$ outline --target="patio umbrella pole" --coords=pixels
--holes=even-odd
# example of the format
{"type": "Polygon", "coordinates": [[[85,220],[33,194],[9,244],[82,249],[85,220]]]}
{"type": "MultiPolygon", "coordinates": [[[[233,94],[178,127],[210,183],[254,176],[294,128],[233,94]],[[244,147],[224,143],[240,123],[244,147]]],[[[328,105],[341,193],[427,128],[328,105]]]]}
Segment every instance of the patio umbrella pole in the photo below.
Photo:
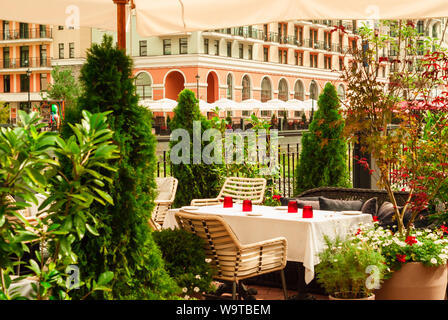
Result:
{"type": "Polygon", "coordinates": [[[113,0],[113,1],[117,6],[117,36],[118,48],[126,50],[126,6],[129,2],[129,0],[113,0]]]}

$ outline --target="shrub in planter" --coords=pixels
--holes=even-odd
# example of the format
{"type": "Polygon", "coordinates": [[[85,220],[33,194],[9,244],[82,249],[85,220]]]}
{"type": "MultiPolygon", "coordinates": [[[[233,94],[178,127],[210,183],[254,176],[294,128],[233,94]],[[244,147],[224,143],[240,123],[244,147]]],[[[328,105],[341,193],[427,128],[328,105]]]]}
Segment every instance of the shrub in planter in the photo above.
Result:
{"type": "MultiPolygon", "coordinates": [[[[197,139],[201,140],[202,135],[207,129],[211,128],[211,123],[200,113],[199,104],[193,91],[185,89],[179,94],[178,103],[174,110],[174,116],[170,122],[170,132],[186,130],[182,132],[188,133],[189,141],[184,141],[182,136],[171,135],[170,148],[170,157],[172,165],[172,174],[179,182],[174,203],[174,207],[180,207],[185,205],[189,205],[192,199],[209,198],[216,197],[221,186],[220,180],[219,169],[221,165],[216,163],[206,164],[202,158],[202,152],[199,156],[199,161],[195,162],[195,149],[193,143],[193,135],[198,135],[197,139]],[[194,130],[194,122],[200,122],[200,130],[194,130]],[[184,155],[184,149],[180,150],[179,146],[185,146],[188,154],[184,155]],[[176,162],[176,158],[181,158],[176,162]]],[[[206,143],[202,142],[200,151],[204,150],[206,143]]]]}
{"type": "Polygon", "coordinates": [[[317,282],[321,284],[330,296],[341,299],[361,299],[369,297],[373,295],[373,290],[378,287],[386,268],[384,263],[385,259],[377,249],[366,243],[358,242],[351,240],[342,240],[338,238],[334,240],[326,239],[327,248],[320,253],[320,262],[316,267],[316,272],[317,282]]]}
{"type": "Polygon", "coordinates": [[[296,168],[295,194],[301,193],[302,191],[323,186],[348,187],[351,186],[347,164],[347,140],[343,137],[344,121],[339,112],[340,105],[335,87],[328,82],[318,100],[319,109],[315,112],[312,122],[309,126],[309,132],[304,133],[302,137],[302,149],[299,161],[296,168]]]}
{"type": "MultiPolygon", "coordinates": [[[[148,223],[154,204],[156,193],[155,173],[156,167],[155,145],[156,141],[151,128],[152,114],[146,109],[138,105],[138,98],[132,76],[132,59],[125,52],[112,45],[112,37],[105,36],[102,44],[94,44],[87,54],[87,60],[82,69],[80,79],[84,90],[78,101],[79,108],[94,111],[113,111],[109,118],[109,124],[114,133],[112,139],[119,149],[121,157],[112,164],[118,169],[115,173],[106,175],[114,182],[106,189],[113,200],[113,205],[101,206],[93,205],[91,213],[98,221],[98,237],[87,235],[75,247],[75,252],[79,257],[79,267],[82,279],[113,269],[115,275],[111,293],[91,295],[95,299],[169,299],[180,290],[164,268],[163,260],[161,254],[152,237],[148,223]]],[[[76,294],[83,295],[83,290],[77,290],[76,294]]],[[[76,122],[76,118],[74,114],[70,120],[76,122]]]]}
{"type": "Polygon", "coordinates": [[[203,240],[195,235],[181,229],[166,229],[159,232],[152,233],[154,238],[161,251],[166,264],[166,268],[171,276],[182,289],[185,295],[196,295],[205,292],[205,293],[214,291],[214,287],[212,284],[213,271],[206,257],[203,247],[203,240]]]}

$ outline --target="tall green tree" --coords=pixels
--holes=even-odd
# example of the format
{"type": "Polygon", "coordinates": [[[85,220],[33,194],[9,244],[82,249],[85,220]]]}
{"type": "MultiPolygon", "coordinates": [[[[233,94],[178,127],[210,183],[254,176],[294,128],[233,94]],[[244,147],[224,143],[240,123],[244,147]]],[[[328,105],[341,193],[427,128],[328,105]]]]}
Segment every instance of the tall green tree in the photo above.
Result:
{"type": "MultiPolygon", "coordinates": [[[[81,71],[81,81],[83,92],[78,101],[79,108],[93,113],[111,111],[109,118],[110,127],[114,131],[113,140],[120,150],[120,156],[114,165],[119,169],[113,174],[108,176],[115,182],[105,190],[111,195],[114,204],[103,207],[95,207],[90,211],[98,221],[98,237],[86,235],[81,243],[74,248],[79,258],[79,267],[82,278],[94,277],[106,271],[114,271],[114,278],[111,284],[112,291],[105,296],[101,293],[92,295],[93,298],[128,299],[162,299],[169,298],[178,291],[178,287],[166,271],[160,251],[153,239],[148,223],[154,204],[156,193],[155,175],[156,165],[155,147],[156,140],[151,130],[151,113],[146,109],[138,105],[138,99],[132,75],[132,60],[123,51],[112,45],[112,38],[106,35],[101,44],[95,44],[89,49],[86,62],[81,71]]],[[[74,115],[70,121],[79,121],[74,115]]],[[[79,295],[85,294],[81,288],[79,295]]]]}
{"type": "Polygon", "coordinates": [[[295,195],[309,189],[323,186],[350,187],[350,179],[347,164],[347,143],[343,136],[344,120],[338,111],[340,104],[335,87],[328,82],[318,100],[318,108],[309,127],[309,132],[304,133],[302,139],[302,149],[296,171],[295,195]]]}
{"type": "Polygon", "coordinates": [[[48,98],[56,100],[61,100],[65,101],[66,108],[73,107],[81,93],[81,87],[79,83],[75,78],[71,69],[62,69],[58,66],[55,66],[51,72],[51,76],[53,80],[53,83],[48,85],[47,91],[46,91],[48,98]]]}
{"type": "MultiPolygon", "coordinates": [[[[208,164],[203,162],[200,157],[200,163],[195,163],[194,158],[193,136],[196,135],[197,141],[201,141],[202,135],[204,131],[211,128],[211,124],[200,112],[198,99],[196,99],[194,92],[188,89],[184,89],[179,95],[178,100],[178,104],[174,110],[174,116],[170,123],[170,128],[172,132],[177,129],[184,129],[188,139],[187,141],[174,140],[170,142],[170,155],[172,163],[173,157],[186,157],[189,161],[172,164],[172,173],[179,181],[174,204],[175,207],[189,205],[192,199],[216,197],[219,191],[220,183],[220,172],[221,164],[214,163],[208,164]],[[181,152],[177,153],[175,147],[179,143],[189,147],[183,150],[189,153],[186,155],[181,152]],[[193,125],[196,120],[200,125],[200,131],[194,132],[193,125]]],[[[205,143],[200,142],[202,151],[205,143]]],[[[202,155],[197,154],[196,159],[202,155]]]]}

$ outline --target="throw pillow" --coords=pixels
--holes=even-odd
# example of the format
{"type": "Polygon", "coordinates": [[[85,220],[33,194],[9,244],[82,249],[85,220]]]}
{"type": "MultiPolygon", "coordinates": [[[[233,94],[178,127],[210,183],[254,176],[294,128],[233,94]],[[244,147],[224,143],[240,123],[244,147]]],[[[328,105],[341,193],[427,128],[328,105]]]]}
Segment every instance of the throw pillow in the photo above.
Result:
{"type": "Polygon", "coordinates": [[[395,216],[393,204],[391,202],[385,201],[378,210],[378,215],[377,213],[379,225],[383,227],[392,227],[395,223],[395,216]]]}
{"type": "MultiPolygon", "coordinates": [[[[282,206],[287,206],[289,202],[289,201],[293,200],[302,201],[314,201],[318,202],[319,201],[319,197],[299,197],[293,198],[283,197],[279,199],[281,200],[280,201],[282,206]]],[[[313,209],[317,210],[319,209],[317,209],[313,207],[313,209]]]]}
{"type": "Polygon", "coordinates": [[[319,201],[313,201],[307,200],[305,201],[301,200],[297,200],[298,206],[298,208],[303,208],[305,206],[313,206],[311,207],[315,210],[320,210],[320,208],[319,201]]]}
{"type": "Polygon", "coordinates": [[[373,197],[364,202],[364,203],[361,208],[361,211],[364,213],[371,214],[372,216],[376,216],[377,214],[378,209],[377,200],[378,200],[377,197],[373,197]]]}
{"type": "Polygon", "coordinates": [[[363,204],[364,203],[360,200],[341,200],[329,199],[324,197],[320,197],[319,200],[320,210],[337,211],[343,211],[347,210],[354,211],[360,211],[363,204]]]}

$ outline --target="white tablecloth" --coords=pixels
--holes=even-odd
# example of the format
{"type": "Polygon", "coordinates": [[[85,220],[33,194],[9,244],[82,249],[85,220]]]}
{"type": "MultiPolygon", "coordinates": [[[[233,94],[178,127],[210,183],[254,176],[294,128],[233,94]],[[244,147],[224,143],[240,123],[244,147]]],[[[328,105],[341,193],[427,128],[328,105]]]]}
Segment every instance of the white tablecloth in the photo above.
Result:
{"type": "MultiPolygon", "coordinates": [[[[247,244],[282,236],[287,239],[287,259],[291,261],[302,262],[305,268],[305,280],[307,284],[314,279],[314,266],[319,263],[318,255],[325,247],[324,235],[334,238],[338,235],[342,237],[357,229],[360,223],[372,223],[372,216],[368,214],[350,215],[344,215],[340,212],[314,210],[314,218],[302,218],[302,209],[297,213],[289,213],[285,210],[278,210],[279,207],[253,206],[253,213],[261,213],[261,216],[250,216],[243,211],[240,204],[234,204],[234,208],[225,208],[221,205],[199,207],[195,210],[181,209],[187,212],[201,214],[213,214],[221,216],[230,226],[242,244],[247,244]]],[[[178,209],[168,211],[162,228],[173,228],[177,226],[174,214],[178,209]]]]}

